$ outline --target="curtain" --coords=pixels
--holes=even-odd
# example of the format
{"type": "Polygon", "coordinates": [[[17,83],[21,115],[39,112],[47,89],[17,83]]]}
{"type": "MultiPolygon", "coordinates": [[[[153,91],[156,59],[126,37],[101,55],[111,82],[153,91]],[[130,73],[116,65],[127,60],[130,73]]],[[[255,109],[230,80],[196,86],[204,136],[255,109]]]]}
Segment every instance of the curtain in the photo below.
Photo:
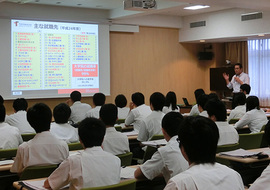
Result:
{"type": "Polygon", "coordinates": [[[248,57],[249,63],[248,61],[250,81],[251,91],[250,95],[251,94],[257,96],[260,100],[260,105],[265,106],[270,106],[270,73],[269,75],[270,67],[270,39],[262,39],[258,40],[249,40],[248,43],[248,57]]]}
{"type": "Polygon", "coordinates": [[[243,65],[243,71],[246,73],[248,73],[248,51],[247,42],[245,41],[241,42],[233,42],[225,43],[225,52],[226,60],[230,60],[231,62],[231,64],[240,63],[243,65]]]}

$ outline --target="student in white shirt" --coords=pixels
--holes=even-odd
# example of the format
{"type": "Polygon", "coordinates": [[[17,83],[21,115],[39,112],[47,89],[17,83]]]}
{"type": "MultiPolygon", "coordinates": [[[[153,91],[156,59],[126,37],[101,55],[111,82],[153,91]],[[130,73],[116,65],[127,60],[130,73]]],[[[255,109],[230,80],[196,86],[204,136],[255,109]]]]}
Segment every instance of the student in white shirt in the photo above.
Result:
{"type": "Polygon", "coordinates": [[[95,107],[91,109],[87,112],[86,113],[86,117],[93,117],[99,119],[100,117],[99,113],[101,106],[105,104],[106,97],[105,96],[103,93],[95,93],[93,97],[93,103],[95,106],[95,107]]]}
{"type": "Polygon", "coordinates": [[[70,108],[67,104],[63,103],[61,103],[54,107],[53,114],[55,122],[53,122],[51,123],[50,132],[57,138],[65,141],[68,143],[78,142],[79,141],[78,132],[77,128],[75,128],[68,123],[68,119],[69,119],[71,113],[71,109],[70,108]]]}
{"type": "Polygon", "coordinates": [[[130,108],[130,112],[129,112],[127,117],[125,120],[125,125],[128,126],[132,124],[133,124],[134,130],[138,132],[140,128],[142,120],[145,118],[152,112],[149,106],[145,105],[145,99],[143,94],[139,92],[135,92],[137,93],[133,93],[131,97],[132,101],[129,106],[130,108]]]}
{"type": "Polygon", "coordinates": [[[118,112],[118,119],[126,119],[127,116],[130,110],[129,107],[126,107],[127,103],[127,99],[126,98],[123,94],[120,94],[116,96],[115,101],[115,105],[117,106],[118,112]]]}
{"type": "Polygon", "coordinates": [[[79,125],[78,131],[79,132],[80,141],[85,150],[76,155],[71,156],[60,164],[60,165],[48,178],[44,183],[44,187],[50,189],[59,189],[64,186],[69,184],[69,189],[75,190],[79,190],[83,188],[96,187],[111,185],[116,184],[120,182],[120,178],[121,162],[119,158],[105,151],[103,151],[101,146],[105,133],[105,124],[98,119],[94,118],[85,118],[79,125]]]}
{"type": "Polygon", "coordinates": [[[23,142],[19,129],[4,122],[6,115],[6,111],[4,105],[0,103],[0,149],[7,149],[18,148],[19,145],[23,142]]]}
{"type": "Polygon", "coordinates": [[[67,102],[68,104],[71,103],[72,105],[70,106],[71,112],[71,114],[69,120],[76,124],[80,122],[84,119],[86,118],[86,117],[85,113],[91,109],[91,107],[90,105],[86,103],[82,103],[81,100],[81,93],[78,91],[74,91],[70,94],[70,98],[67,102]]]}
{"type": "Polygon", "coordinates": [[[45,104],[41,103],[37,103],[27,111],[27,119],[31,126],[35,129],[36,133],[35,137],[27,142],[22,143],[19,147],[13,164],[10,171],[16,173],[21,173],[27,166],[44,165],[59,164],[68,157],[69,153],[68,147],[67,143],[56,138],[50,133],[50,125],[52,118],[52,113],[50,108],[45,104]]]}
{"type": "Polygon", "coordinates": [[[209,96],[205,94],[203,94],[199,96],[198,99],[197,103],[198,105],[198,109],[200,113],[198,114],[201,116],[207,117],[207,118],[209,117],[206,110],[205,109],[205,105],[209,99],[209,96]]]}
{"type": "Polygon", "coordinates": [[[116,131],[114,125],[117,119],[117,107],[113,104],[105,104],[101,107],[100,112],[100,119],[105,123],[106,127],[106,133],[104,137],[104,140],[102,144],[103,150],[111,153],[115,155],[122,154],[129,152],[130,152],[129,146],[129,142],[128,137],[120,132],[116,131]]]}
{"type": "MultiPolygon", "coordinates": [[[[200,114],[200,111],[198,109],[198,104],[194,104],[196,105],[192,106],[192,108],[189,115],[191,116],[195,116],[200,114]]],[[[198,99],[200,95],[205,94],[204,90],[202,89],[196,89],[194,92],[195,97],[196,101],[196,103],[198,102],[198,99]]]]}
{"type": "Polygon", "coordinates": [[[163,113],[166,114],[172,111],[176,112],[180,112],[180,108],[177,105],[177,100],[175,92],[171,91],[169,92],[168,92],[165,98],[165,102],[164,106],[162,110],[163,113]]]}
{"type": "Polygon", "coordinates": [[[260,109],[258,97],[254,96],[249,96],[246,100],[246,111],[247,111],[243,117],[237,122],[236,122],[234,126],[236,129],[240,129],[247,125],[248,125],[249,129],[250,129],[251,133],[259,133],[263,125],[265,125],[268,121],[267,117],[265,113],[262,109],[260,109]]]}
{"type": "Polygon", "coordinates": [[[36,133],[34,129],[32,128],[27,120],[26,116],[27,112],[26,111],[28,107],[28,103],[27,103],[26,99],[22,98],[17,98],[13,103],[14,114],[9,115],[11,116],[6,116],[6,118],[5,122],[12,126],[14,126],[18,128],[21,134],[27,134],[36,133]]]}
{"type": "MultiPolygon", "coordinates": [[[[260,177],[256,179],[250,187],[249,190],[264,190],[270,187],[270,165],[268,165],[265,170],[261,173],[260,177]]],[[[270,146],[270,123],[269,120],[265,127],[265,134],[264,134],[266,138],[269,148],[270,146]]]]}
{"type": "Polygon", "coordinates": [[[219,132],[219,137],[218,146],[223,145],[231,144],[235,144],[238,143],[239,137],[239,136],[235,128],[227,123],[226,120],[227,112],[226,114],[226,109],[224,103],[217,99],[211,99],[206,103],[205,108],[206,109],[210,119],[213,121],[214,121],[218,128],[219,132]]]}
{"type": "Polygon", "coordinates": [[[240,175],[235,171],[225,166],[215,162],[216,150],[219,137],[219,132],[217,127],[215,123],[210,119],[205,117],[198,116],[196,117],[189,117],[185,118],[181,125],[179,130],[178,137],[180,141],[180,148],[182,153],[184,157],[189,163],[189,168],[185,171],[177,175],[170,179],[165,188],[165,190],[201,190],[205,189],[210,190],[217,190],[215,189],[224,190],[244,190],[244,186],[240,175]]]}
{"type": "Polygon", "coordinates": [[[246,95],[243,93],[241,92],[237,94],[235,98],[235,102],[237,106],[232,110],[231,111],[229,116],[227,120],[228,120],[229,123],[231,119],[240,119],[246,112],[246,95]]]}
{"type": "Polygon", "coordinates": [[[176,139],[180,125],[184,117],[178,112],[169,112],[163,117],[162,122],[162,130],[164,137],[168,143],[164,146],[160,148],[155,152],[151,159],[147,161],[142,165],[138,167],[134,174],[135,178],[142,179],[146,178],[150,180],[154,179],[156,177],[161,174],[164,176],[166,183],[172,177],[184,171],[188,168],[188,162],[184,158],[179,148],[179,144],[176,139]]]}

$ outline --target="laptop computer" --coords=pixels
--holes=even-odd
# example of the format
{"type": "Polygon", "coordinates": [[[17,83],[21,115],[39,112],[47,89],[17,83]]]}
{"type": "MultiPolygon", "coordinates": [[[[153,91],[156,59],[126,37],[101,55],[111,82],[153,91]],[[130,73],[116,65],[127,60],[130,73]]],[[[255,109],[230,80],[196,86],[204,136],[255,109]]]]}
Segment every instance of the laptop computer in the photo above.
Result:
{"type": "Polygon", "coordinates": [[[185,105],[186,106],[191,106],[188,101],[187,98],[182,98],[185,105]]]}

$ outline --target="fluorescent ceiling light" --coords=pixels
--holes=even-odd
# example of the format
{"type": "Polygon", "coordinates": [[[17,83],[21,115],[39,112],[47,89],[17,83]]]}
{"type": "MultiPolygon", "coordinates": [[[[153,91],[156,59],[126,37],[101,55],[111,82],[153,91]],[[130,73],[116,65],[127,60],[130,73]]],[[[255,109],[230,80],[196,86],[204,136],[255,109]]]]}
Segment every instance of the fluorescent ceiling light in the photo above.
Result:
{"type": "Polygon", "coordinates": [[[194,5],[192,6],[184,7],[184,9],[191,10],[195,10],[211,7],[207,5],[194,5]]]}

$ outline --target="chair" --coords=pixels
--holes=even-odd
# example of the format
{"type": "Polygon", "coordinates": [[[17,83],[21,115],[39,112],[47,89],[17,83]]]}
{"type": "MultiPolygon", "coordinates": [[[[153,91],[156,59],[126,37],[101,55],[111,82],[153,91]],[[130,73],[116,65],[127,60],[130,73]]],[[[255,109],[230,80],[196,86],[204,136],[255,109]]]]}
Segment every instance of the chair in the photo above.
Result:
{"type": "Polygon", "coordinates": [[[121,132],[122,132],[122,127],[120,126],[114,126],[116,130],[116,131],[121,132]]]}
{"type": "Polygon", "coordinates": [[[70,143],[68,144],[69,150],[69,151],[78,150],[82,150],[83,149],[83,145],[82,147],[81,143],[77,142],[75,143],[70,143]]]}
{"type": "Polygon", "coordinates": [[[32,139],[33,139],[36,134],[34,133],[30,133],[32,134],[21,134],[23,141],[28,141],[32,139]]]}
{"type": "MultiPolygon", "coordinates": [[[[260,146],[261,148],[268,147],[267,138],[265,135],[266,134],[263,134],[262,141],[260,146]]],[[[261,132],[265,131],[265,126],[267,125],[263,125],[260,131],[261,132]]]]}
{"type": "Polygon", "coordinates": [[[231,124],[235,124],[238,120],[239,122],[239,117],[238,119],[234,118],[232,119],[227,123],[231,124]]]}
{"type": "MultiPolygon", "coordinates": [[[[229,151],[235,150],[239,148],[239,143],[235,143],[237,144],[233,144],[223,145],[217,146],[216,154],[217,153],[229,151]]],[[[223,159],[219,158],[216,158],[216,162],[220,163],[224,165],[230,166],[230,161],[228,160],[223,159]]]]}
{"type": "Polygon", "coordinates": [[[11,159],[16,156],[17,150],[17,148],[13,148],[15,149],[1,149],[0,152],[0,159],[11,159]]]}
{"type": "Polygon", "coordinates": [[[129,180],[125,180],[120,182],[120,183],[113,185],[98,187],[84,188],[81,190],[135,190],[136,188],[136,181],[135,179],[131,179],[129,180]]]}
{"type": "Polygon", "coordinates": [[[121,162],[121,166],[127,166],[131,165],[133,154],[132,152],[130,152],[126,153],[117,155],[116,156],[120,158],[121,162]]]}
{"type": "Polygon", "coordinates": [[[20,177],[20,180],[24,180],[40,178],[47,177],[59,166],[57,165],[49,165],[45,166],[31,166],[24,169],[20,177]]]}
{"type": "Polygon", "coordinates": [[[125,123],[125,119],[118,119],[116,122],[116,124],[118,124],[125,123]]]}
{"type": "Polygon", "coordinates": [[[264,132],[258,132],[260,133],[244,134],[239,134],[239,147],[245,149],[255,149],[260,147],[262,140],[262,139],[264,132]]]}

